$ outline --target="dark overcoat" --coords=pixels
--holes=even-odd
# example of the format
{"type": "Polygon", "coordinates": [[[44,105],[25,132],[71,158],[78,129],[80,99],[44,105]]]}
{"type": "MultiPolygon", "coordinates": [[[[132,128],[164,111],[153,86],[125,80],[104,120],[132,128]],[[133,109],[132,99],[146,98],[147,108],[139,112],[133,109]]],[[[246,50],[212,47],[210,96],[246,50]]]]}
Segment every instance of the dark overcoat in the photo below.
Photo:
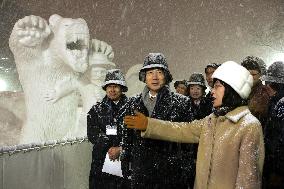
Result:
{"type": "MultiPolygon", "coordinates": [[[[90,183],[93,183],[92,179],[94,179],[95,175],[101,175],[104,162],[107,153],[110,147],[116,147],[120,146],[122,140],[123,120],[125,113],[126,104],[128,99],[124,94],[116,105],[113,101],[111,101],[106,95],[102,101],[93,106],[90,110],[87,117],[87,134],[89,141],[93,144],[92,159],[90,175],[90,183]],[[113,126],[117,128],[117,135],[106,135],[106,127],[113,126]]],[[[127,177],[128,163],[124,161],[122,163],[122,170],[125,178],[127,177]]],[[[95,182],[99,182],[98,178],[95,182]]]]}
{"type": "MultiPolygon", "coordinates": [[[[149,188],[182,188],[194,179],[195,166],[194,157],[195,155],[192,150],[192,144],[183,144],[151,139],[142,138],[139,131],[127,129],[125,133],[123,141],[126,159],[127,158],[131,159],[133,172],[132,175],[132,186],[135,188],[151,187],[149,188]]],[[[158,93],[155,107],[151,116],[150,117],[165,120],[180,122],[188,122],[193,120],[193,113],[191,109],[191,103],[188,97],[175,93],[171,92],[167,86],[164,86],[158,93]]],[[[127,115],[134,115],[134,110],[136,110],[149,117],[149,115],[148,111],[143,102],[143,95],[141,93],[135,97],[130,98],[127,108],[127,115]]]]}

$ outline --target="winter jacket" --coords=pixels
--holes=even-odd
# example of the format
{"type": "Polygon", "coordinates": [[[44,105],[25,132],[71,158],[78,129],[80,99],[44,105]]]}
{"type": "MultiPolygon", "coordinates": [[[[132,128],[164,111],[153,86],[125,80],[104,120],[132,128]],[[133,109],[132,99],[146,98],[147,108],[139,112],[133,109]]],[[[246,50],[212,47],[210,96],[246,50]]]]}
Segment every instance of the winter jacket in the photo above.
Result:
{"type": "Polygon", "coordinates": [[[141,133],[143,137],[162,140],[187,143],[199,143],[196,167],[195,189],[232,189],[236,188],[249,189],[257,189],[261,188],[261,177],[264,158],[264,146],[262,130],[260,123],[250,112],[247,106],[241,106],[229,112],[224,116],[218,116],[211,114],[203,119],[194,121],[190,123],[173,123],[149,118],[147,130],[141,133]]]}
{"type": "MultiPolygon", "coordinates": [[[[194,116],[194,118],[198,120],[203,118],[211,114],[212,113],[213,105],[212,100],[212,96],[210,97],[202,97],[198,105],[194,103],[193,99],[191,98],[192,109],[194,116]]],[[[196,163],[197,156],[198,144],[193,144],[192,142],[192,150],[194,154],[195,160],[194,160],[196,163]]],[[[191,189],[193,187],[194,183],[193,181],[190,185],[191,185],[191,189]]]]}
{"type": "MultiPolygon", "coordinates": [[[[132,177],[132,186],[135,188],[143,188],[147,187],[154,188],[156,187],[161,188],[165,188],[164,186],[168,186],[167,188],[181,188],[186,187],[183,185],[188,185],[190,179],[194,180],[193,176],[194,172],[194,155],[191,149],[192,145],[169,142],[159,140],[145,139],[141,137],[141,131],[127,130],[127,135],[124,136],[125,152],[131,159],[133,172],[132,177]]],[[[154,109],[151,117],[164,120],[179,121],[190,121],[194,118],[191,109],[190,99],[187,97],[170,91],[168,87],[165,86],[159,91],[154,109]]],[[[130,99],[127,110],[128,111],[127,115],[133,115],[135,109],[149,116],[148,111],[143,102],[143,97],[142,93],[139,95],[130,99]]]]}
{"type": "Polygon", "coordinates": [[[192,109],[194,113],[194,118],[197,119],[201,119],[207,116],[212,113],[213,103],[212,104],[211,98],[206,97],[202,97],[199,104],[197,105],[193,102],[193,98],[192,101],[192,109]]]}
{"type": "Polygon", "coordinates": [[[265,146],[266,152],[265,152],[264,175],[264,182],[266,188],[284,188],[284,97],[278,96],[273,96],[270,101],[269,112],[267,122],[265,126],[264,132],[265,140],[265,146]]]}
{"type": "Polygon", "coordinates": [[[248,98],[248,106],[252,114],[261,122],[262,126],[264,126],[265,122],[266,122],[268,110],[269,96],[266,90],[264,84],[263,86],[261,82],[259,82],[254,86],[253,86],[250,94],[248,98]]]}
{"type": "MultiPolygon", "coordinates": [[[[95,175],[100,175],[102,171],[103,166],[106,155],[110,147],[116,147],[120,146],[122,139],[123,119],[125,111],[125,106],[127,102],[127,98],[124,94],[116,105],[113,101],[111,101],[106,95],[102,101],[93,106],[90,110],[87,117],[87,134],[89,141],[93,144],[92,161],[91,165],[90,178],[95,175]],[[117,126],[117,135],[106,135],[106,126],[117,126]]],[[[126,162],[122,162],[122,169],[124,176],[128,168],[127,165],[129,164],[126,162]]]]}

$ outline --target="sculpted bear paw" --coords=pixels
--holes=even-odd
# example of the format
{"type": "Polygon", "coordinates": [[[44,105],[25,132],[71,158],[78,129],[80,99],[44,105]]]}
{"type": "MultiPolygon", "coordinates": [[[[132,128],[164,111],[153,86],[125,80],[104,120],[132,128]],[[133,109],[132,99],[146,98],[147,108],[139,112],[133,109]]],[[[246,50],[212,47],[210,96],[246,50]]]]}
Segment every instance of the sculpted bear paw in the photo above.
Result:
{"type": "Polygon", "coordinates": [[[45,95],[44,94],[44,99],[48,102],[54,103],[60,98],[56,92],[56,90],[52,89],[49,90],[48,89],[45,95]]]}
{"type": "Polygon", "coordinates": [[[99,53],[103,54],[104,55],[111,61],[112,61],[114,57],[114,53],[111,45],[107,44],[106,42],[95,39],[92,39],[91,43],[92,47],[92,54],[99,53]]]}
{"type": "Polygon", "coordinates": [[[25,46],[30,47],[36,46],[41,44],[50,34],[51,32],[50,28],[47,23],[43,18],[37,16],[31,15],[32,16],[27,16],[22,19],[18,20],[18,21],[15,26],[16,32],[19,39],[19,43],[20,43],[25,46]]]}

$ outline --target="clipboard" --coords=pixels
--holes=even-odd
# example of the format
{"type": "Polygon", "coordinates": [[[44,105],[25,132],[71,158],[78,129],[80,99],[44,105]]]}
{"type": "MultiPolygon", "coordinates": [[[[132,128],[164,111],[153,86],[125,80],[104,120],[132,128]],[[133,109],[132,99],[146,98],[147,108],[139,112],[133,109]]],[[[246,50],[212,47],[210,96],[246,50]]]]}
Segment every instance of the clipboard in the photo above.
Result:
{"type": "Polygon", "coordinates": [[[121,177],[123,177],[122,172],[121,165],[121,161],[119,160],[111,161],[109,158],[108,154],[107,152],[104,163],[102,170],[102,172],[103,172],[113,175],[121,177]]]}

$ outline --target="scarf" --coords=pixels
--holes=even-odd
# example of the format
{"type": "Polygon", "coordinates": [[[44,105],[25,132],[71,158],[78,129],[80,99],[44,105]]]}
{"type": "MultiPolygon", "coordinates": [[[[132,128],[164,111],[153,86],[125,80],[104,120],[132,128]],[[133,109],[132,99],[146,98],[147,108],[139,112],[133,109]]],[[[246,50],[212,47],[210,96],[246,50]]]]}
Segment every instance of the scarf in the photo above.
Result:
{"type": "Polygon", "coordinates": [[[235,109],[235,107],[221,106],[222,107],[214,108],[213,109],[213,113],[217,116],[225,116],[226,114],[234,109],[235,109]]]}

